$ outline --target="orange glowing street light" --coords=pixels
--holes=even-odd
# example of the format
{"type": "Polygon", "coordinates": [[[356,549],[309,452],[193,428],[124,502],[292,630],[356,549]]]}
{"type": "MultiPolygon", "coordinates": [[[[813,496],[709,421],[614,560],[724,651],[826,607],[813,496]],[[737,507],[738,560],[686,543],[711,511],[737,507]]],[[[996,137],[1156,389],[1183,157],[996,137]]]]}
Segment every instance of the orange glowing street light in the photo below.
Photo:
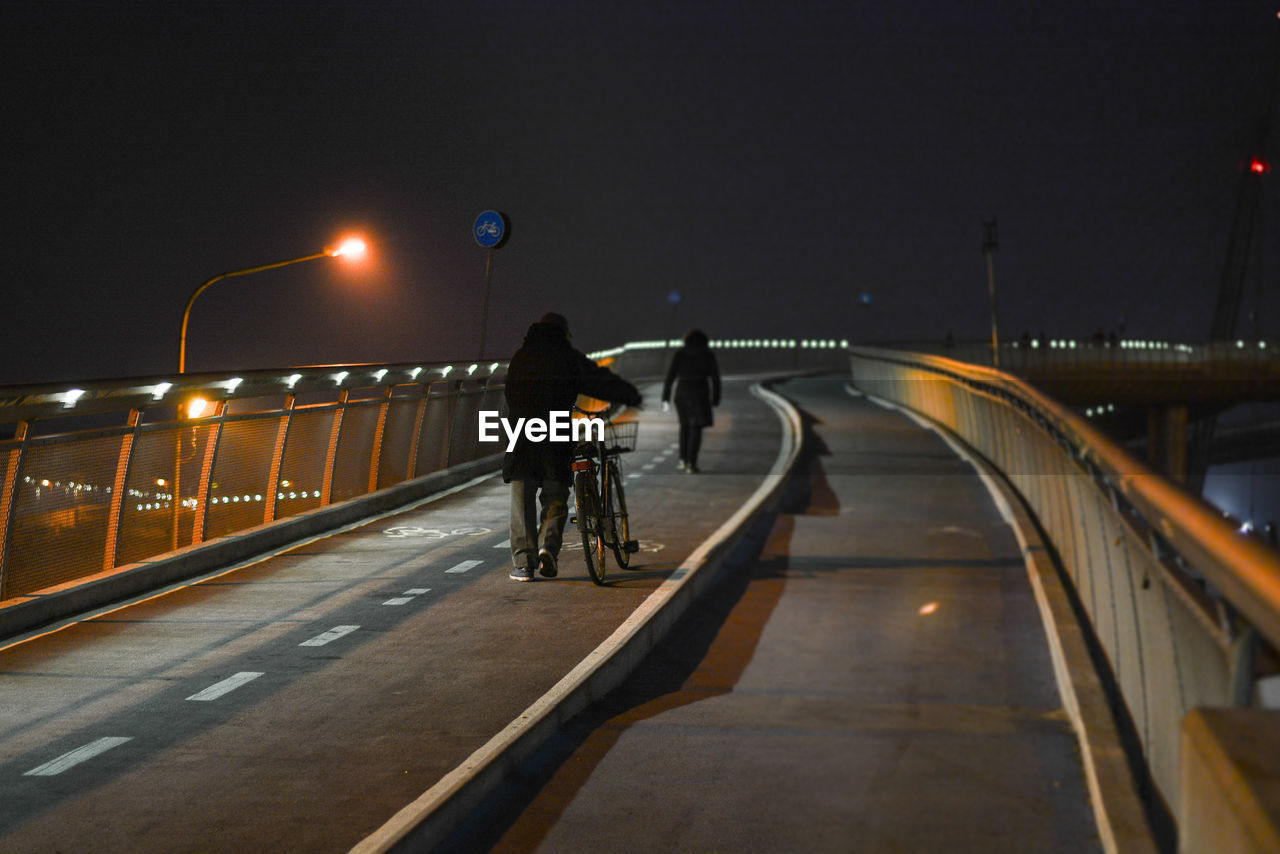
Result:
{"type": "Polygon", "coordinates": [[[180,337],[178,373],[185,373],[185,350],[189,318],[194,302],[209,286],[222,279],[250,274],[312,260],[329,257],[342,257],[354,260],[363,256],[367,251],[367,244],[360,237],[349,237],[334,246],[327,248],[322,252],[287,260],[220,274],[209,279],[197,288],[187,302],[182,319],[180,337]]]}

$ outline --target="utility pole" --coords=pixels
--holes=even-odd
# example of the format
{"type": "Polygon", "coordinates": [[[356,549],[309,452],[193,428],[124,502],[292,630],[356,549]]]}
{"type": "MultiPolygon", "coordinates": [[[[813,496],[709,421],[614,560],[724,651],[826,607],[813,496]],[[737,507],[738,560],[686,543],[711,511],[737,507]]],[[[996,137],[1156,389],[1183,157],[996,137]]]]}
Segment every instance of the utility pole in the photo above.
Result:
{"type": "Polygon", "coordinates": [[[983,223],[983,238],[982,249],[987,259],[987,264],[990,304],[991,308],[991,339],[993,367],[999,369],[999,343],[997,297],[994,268],[994,256],[998,246],[997,221],[993,219],[983,223]]]}

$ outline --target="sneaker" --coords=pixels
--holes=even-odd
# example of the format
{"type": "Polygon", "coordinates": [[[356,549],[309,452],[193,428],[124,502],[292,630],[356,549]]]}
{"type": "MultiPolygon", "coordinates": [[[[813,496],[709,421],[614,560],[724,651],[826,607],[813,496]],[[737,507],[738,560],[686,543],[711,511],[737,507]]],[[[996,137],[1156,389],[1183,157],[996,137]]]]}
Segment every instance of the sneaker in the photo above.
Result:
{"type": "Polygon", "coordinates": [[[689,464],[686,469],[687,473],[694,474],[700,473],[698,467],[694,464],[689,464]]]}
{"type": "Polygon", "coordinates": [[[539,554],[539,569],[541,576],[548,578],[554,578],[557,574],[557,557],[547,550],[541,550],[539,554]]]}
{"type": "Polygon", "coordinates": [[[520,582],[527,582],[535,580],[532,567],[523,566],[519,566],[512,569],[509,576],[512,580],[520,582]]]}
{"type": "Polygon", "coordinates": [[[682,458],[678,463],[677,470],[682,471],[686,470],[687,466],[686,462],[682,458]]]}

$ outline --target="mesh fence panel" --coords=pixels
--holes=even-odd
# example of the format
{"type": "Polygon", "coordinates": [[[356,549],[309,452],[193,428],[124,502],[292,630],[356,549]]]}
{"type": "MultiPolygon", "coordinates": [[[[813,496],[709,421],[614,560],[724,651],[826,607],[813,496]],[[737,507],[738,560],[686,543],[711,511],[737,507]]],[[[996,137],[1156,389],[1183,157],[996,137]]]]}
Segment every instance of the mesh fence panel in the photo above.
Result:
{"type": "Polygon", "coordinates": [[[380,404],[349,404],[344,417],[334,466],[331,501],[336,502],[368,493],[374,441],[380,404]]]}
{"type": "Polygon", "coordinates": [[[5,598],[22,595],[102,571],[115,473],[124,436],[64,440],[30,447],[19,479],[9,543],[5,560],[3,594],[5,598]]]}
{"type": "Polygon", "coordinates": [[[458,397],[452,425],[453,431],[450,440],[450,447],[448,465],[456,465],[476,459],[479,455],[478,426],[478,415],[483,399],[482,383],[466,380],[458,397]]]}
{"type": "Polygon", "coordinates": [[[320,506],[324,479],[324,471],[333,423],[338,411],[334,409],[309,410],[303,409],[294,411],[291,419],[281,466],[276,512],[278,518],[303,512],[320,506]]]}
{"type": "Polygon", "coordinates": [[[222,429],[210,483],[210,494],[205,523],[205,538],[213,538],[262,524],[265,520],[266,501],[271,465],[275,450],[278,427],[285,416],[226,422],[222,429]]]}
{"type": "Polygon", "coordinates": [[[449,433],[454,407],[455,398],[440,396],[427,399],[414,474],[419,477],[445,468],[449,444],[449,433]]]}
{"type": "Polygon", "coordinates": [[[204,425],[148,430],[140,433],[134,442],[122,507],[115,565],[125,565],[190,544],[203,464],[213,427],[204,425]],[[173,501],[174,494],[180,494],[181,501],[173,501]]]}
{"type": "Polygon", "coordinates": [[[392,399],[389,404],[383,439],[378,471],[378,487],[383,488],[396,484],[408,478],[410,474],[408,469],[418,411],[421,402],[420,398],[392,399]]]}
{"type": "MultiPolygon", "coordinates": [[[[304,389],[295,400],[311,400],[288,412],[295,399],[282,388],[291,388],[304,374],[290,377],[278,393],[227,399],[222,418],[180,422],[185,404],[168,401],[130,411],[128,407],[90,412],[83,425],[69,427],[59,411],[59,436],[33,428],[33,438],[0,440],[0,477],[8,476],[6,543],[0,577],[0,597],[19,596],[186,547],[198,540],[213,538],[263,524],[274,497],[276,519],[315,509],[326,500],[341,501],[494,453],[502,447],[477,442],[477,411],[502,408],[502,382],[470,377],[419,385],[369,386],[366,398],[349,400],[341,417],[337,393],[304,389]],[[284,424],[288,423],[277,486],[270,482],[284,424]],[[378,419],[385,410],[385,421],[379,433],[378,419]],[[122,471],[122,451],[129,455],[122,471]],[[108,416],[116,423],[97,423],[108,416]]],[[[172,383],[156,383],[153,400],[160,401],[172,383]]]]}

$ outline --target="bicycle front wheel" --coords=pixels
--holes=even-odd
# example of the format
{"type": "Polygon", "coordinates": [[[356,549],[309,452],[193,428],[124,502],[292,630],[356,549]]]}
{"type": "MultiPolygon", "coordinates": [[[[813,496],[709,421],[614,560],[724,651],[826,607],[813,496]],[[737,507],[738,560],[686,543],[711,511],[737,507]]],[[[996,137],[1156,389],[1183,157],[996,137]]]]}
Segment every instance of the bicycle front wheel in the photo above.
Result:
{"type": "Polygon", "coordinates": [[[602,524],[600,504],[594,480],[585,472],[580,472],[575,479],[575,496],[578,525],[582,536],[584,556],[588,572],[593,582],[598,585],[603,585],[605,577],[605,566],[604,562],[605,546],[602,535],[602,524]]]}
{"type": "Polygon", "coordinates": [[[606,479],[608,483],[606,512],[609,519],[607,526],[612,535],[610,545],[619,566],[623,568],[628,567],[634,546],[630,539],[628,515],[622,478],[616,462],[612,460],[608,462],[606,479]]]}

